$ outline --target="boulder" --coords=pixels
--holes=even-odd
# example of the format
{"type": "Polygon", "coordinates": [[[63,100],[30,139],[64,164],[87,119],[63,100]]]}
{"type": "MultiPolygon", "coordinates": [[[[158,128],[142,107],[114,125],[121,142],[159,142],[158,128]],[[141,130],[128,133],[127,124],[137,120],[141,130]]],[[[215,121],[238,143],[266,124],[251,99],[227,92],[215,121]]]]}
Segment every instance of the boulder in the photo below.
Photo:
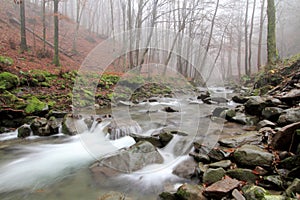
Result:
{"type": "Polygon", "coordinates": [[[270,153],[265,151],[257,146],[251,145],[243,145],[243,146],[237,149],[234,153],[234,158],[237,163],[243,166],[260,166],[271,167],[274,157],[274,155],[270,153]]]}
{"type": "Polygon", "coordinates": [[[203,189],[201,186],[197,185],[192,185],[186,183],[179,187],[176,193],[176,195],[177,199],[186,200],[206,200],[206,198],[202,195],[203,189]]]}
{"type": "Polygon", "coordinates": [[[48,120],[45,118],[40,118],[38,117],[37,119],[36,117],[30,126],[31,129],[33,133],[33,135],[44,136],[49,136],[51,135],[50,128],[48,124],[48,120]]]}
{"type": "Polygon", "coordinates": [[[296,155],[286,158],[280,162],[278,167],[281,168],[282,168],[286,169],[291,170],[298,167],[299,165],[300,167],[300,155],[296,155]]]}
{"type": "Polygon", "coordinates": [[[24,138],[29,137],[31,133],[31,129],[29,125],[25,124],[18,128],[18,138],[24,138]]]}
{"type": "Polygon", "coordinates": [[[249,97],[242,96],[238,96],[236,95],[232,97],[232,100],[237,103],[243,104],[247,102],[249,99],[249,97]]]}
{"type": "Polygon", "coordinates": [[[235,168],[237,169],[232,169],[227,171],[226,174],[226,175],[241,181],[245,181],[249,183],[255,183],[256,181],[259,177],[253,173],[253,171],[249,169],[235,168]]]}
{"type": "Polygon", "coordinates": [[[242,133],[244,134],[229,137],[223,138],[218,141],[220,145],[227,147],[234,148],[241,146],[245,144],[259,144],[261,140],[261,137],[259,133],[255,131],[249,131],[251,132],[242,133]]]}
{"type": "Polygon", "coordinates": [[[262,114],[262,115],[264,118],[274,122],[276,122],[283,111],[283,109],[276,107],[267,107],[263,109],[262,114]]]}
{"type": "Polygon", "coordinates": [[[210,168],[204,172],[203,177],[203,183],[207,184],[209,185],[218,181],[222,179],[225,175],[225,170],[223,168],[219,168],[215,169],[210,168]]]}
{"type": "Polygon", "coordinates": [[[276,124],[275,124],[272,122],[268,120],[264,120],[260,121],[257,125],[257,128],[260,129],[266,127],[275,128],[276,124]]]}
{"type": "Polygon", "coordinates": [[[282,95],[278,96],[278,97],[280,100],[289,104],[293,104],[300,100],[300,89],[293,89],[288,92],[282,95]]]}
{"type": "Polygon", "coordinates": [[[292,149],[292,150],[296,151],[297,145],[298,147],[298,142],[295,138],[297,137],[296,132],[297,129],[300,129],[300,120],[299,122],[288,125],[280,129],[275,135],[272,140],[272,147],[277,150],[284,150],[288,151],[292,149]],[[294,142],[294,143],[291,142],[295,141],[294,142]]]}
{"type": "Polygon", "coordinates": [[[175,194],[168,192],[161,192],[163,193],[159,194],[158,200],[177,200],[176,196],[175,195],[175,194]]]}
{"type": "Polygon", "coordinates": [[[282,178],[281,179],[280,175],[270,175],[268,176],[263,177],[264,183],[266,183],[268,185],[272,185],[275,187],[271,189],[279,189],[284,188],[284,186],[282,178]]]}
{"type": "Polygon", "coordinates": [[[300,121],[300,107],[296,107],[298,108],[293,108],[285,110],[279,117],[278,122],[277,120],[278,124],[285,125],[292,123],[295,123],[300,121]]]}
{"type": "Polygon", "coordinates": [[[67,114],[69,115],[65,115],[65,116],[62,123],[62,133],[66,134],[67,135],[75,135],[79,133],[77,129],[76,130],[75,121],[76,119],[71,115],[73,114],[67,114]]]}
{"type": "Polygon", "coordinates": [[[161,143],[163,147],[167,145],[173,138],[174,137],[172,133],[168,132],[163,132],[159,134],[159,140],[161,143]]]}
{"type": "Polygon", "coordinates": [[[119,151],[115,154],[105,158],[101,159],[100,163],[104,166],[109,167],[121,172],[130,173],[139,170],[148,165],[153,164],[158,164],[163,163],[163,158],[154,146],[150,143],[146,141],[140,141],[132,146],[128,149],[119,151]]]}
{"type": "Polygon", "coordinates": [[[206,163],[210,162],[210,159],[208,155],[206,154],[194,152],[190,152],[189,155],[189,156],[193,157],[195,161],[199,162],[203,162],[206,163]]]}
{"type": "Polygon", "coordinates": [[[136,134],[129,134],[136,142],[145,141],[149,142],[153,145],[158,148],[162,148],[163,146],[163,145],[158,137],[146,136],[144,136],[136,134]]]}
{"type": "Polygon", "coordinates": [[[211,198],[213,198],[220,199],[228,194],[235,189],[239,187],[240,183],[238,180],[230,178],[231,177],[225,177],[225,178],[211,185],[204,190],[203,194],[208,197],[211,198]]]}
{"type": "Polygon", "coordinates": [[[266,103],[262,97],[258,96],[251,96],[248,101],[244,104],[245,108],[245,110],[248,114],[253,115],[255,115],[260,116],[262,112],[262,110],[266,107],[266,103]]]}
{"type": "Polygon", "coordinates": [[[178,164],[175,168],[172,173],[182,178],[190,179],[191,178],[195,175],[195,170],[197,166],[197,164],[194,160],[190,158],[190,159],[185,160],[178,164]]]}
{"type": "Polygon", "coordinates": [[[243,113],[237,112],[236,115],[229,120],[227,121],[230,121],[238,123],[243,125],[247,125],[252,126],[257,124],[259,120],[258,117],[254,116],[249,116],[243,113]]]}
{"type": "Polygon", "coordinates": [[[53,116],[49,118],[48,123],[50,130],[50,134],[53,135],[53,134],[57,134],[59,133],[59,129],[60,125],[56,118],[53,116]]]}

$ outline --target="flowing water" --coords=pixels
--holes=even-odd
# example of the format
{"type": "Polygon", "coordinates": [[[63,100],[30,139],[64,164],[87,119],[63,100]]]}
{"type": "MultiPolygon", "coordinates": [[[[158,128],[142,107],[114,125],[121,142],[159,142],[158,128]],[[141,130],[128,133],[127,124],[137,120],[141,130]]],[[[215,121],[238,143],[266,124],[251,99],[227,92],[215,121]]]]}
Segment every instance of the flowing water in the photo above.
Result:
{"type": "MultiPolygon", "coordinates": [[[[112,114],[117,119],[123,120],[129,117],[137,123],[127,129],[123,128],[122,132],[136,130],[144,136],[149,136],[158,132],[163,129],[179,130],[188,134],[188,136],[176,135],[167,146],[158,150],[164,159],[163,164],[156,164],[147,166],[140,170],[130,174],[124,174],[111,178],[103,179],[100,184],[95,182],[88,167],[101,157],[118,151],[118,149],[129,147],[135,143],[132,137],[117,133],[117,137],[108,136],[107,128],[111,120],[107,119],[99,124],[95,122],[89,131],[83,120],[76,122],[84,131],[82,134],[70,137],[60,134],[47,138],[29,137],[26,143],[8,145],[0,149],[0,199],[7,200],[24,199],[29,200],[78,199],[96,199],[103,194],[109,191],[117,191],[124,192],[134,199],[156,199],[157,195],[165,189],[176,189],[178,185],[187,181],[172,174],[173,167],[188,158],[187,154],[192,148],[192,142],[201,139],[205,145],[213,147],[216,143],[222,128],[222,124],[212,122],[208,116],[216,106],[192,103],[187,97],[179,99],[158,99],[158,102],[148,103],[142,103],[132,107],[124,106],[112,109],[112,114]],[[162,110],[169,106],[180,112],[168,113],[162,110]]],[[[16,138],[17,131],[0,135],[0,144],[16,138]]]]}

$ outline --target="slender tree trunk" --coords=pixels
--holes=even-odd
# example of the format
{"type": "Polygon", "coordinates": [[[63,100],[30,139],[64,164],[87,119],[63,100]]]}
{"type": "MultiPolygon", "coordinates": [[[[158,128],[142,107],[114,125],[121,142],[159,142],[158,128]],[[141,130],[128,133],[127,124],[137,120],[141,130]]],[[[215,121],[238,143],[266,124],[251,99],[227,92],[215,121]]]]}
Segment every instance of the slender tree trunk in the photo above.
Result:
{"type": "Polygon", "coordinates": [[[58,17],[59,13],[58,12],[58,8],[59,0],[54,0],[54,54],[53,63],[57,66],[59,66],[60,65],[59,60],[59,21],[58,17]]]}
{"type": "Polygon", "coordinates": [[[251,20],[251,24],[249,38],[249,62],[248,60],[249,64],[249,68],[248,69],[249,75],[251,75],[252,71],[251,67],[252,68],[251,60],[252,58],[252,37],[253,33],[254,19],[256,4],[256,0],[254,0],[253,7],[252,15],[251,20]]]}
{"type": "Polygon", "coordinates": [[[20,17],[21,25],[20,29],[21,33],[21,42],[20,46],[21,52],[22,52],[26,51],[28,47],[27,48],[26,32],[25,14],[25,0],[23,0],[20,4],[20,17]]]}
{"type": "Polygon", "coordinates": [[[245,20],[244,24],[245,28],[245,34],[244,32],[245,36],[245,71],[246,75],[251,75],[249,74],[248,65],[248,47],[249,49],[248,44],[248,14],[249,4],[249,0],[247,0],[246,7],[245,20]]]}
{"type": "Polygon", "coordinates": [[[262,64],[261,65],[261,60],[262,52],[261,54],[262,48],[262,42],[263,30],[264,18],[264,14],[265,0],[262,0],[261,10],[260,17],[260,25],[259,32],[258,49],[257,66],[257,68],[259,71],[262,64]]]}
{"type": "Polygon", "coordinates": [[[46,48],[46,0],[43,0],[42,5],[42,15],[43,31],[43,51],[45,54],[46,48]]]}
{"type": "Polygon", "coordinates": [[[268,62],[269,65],[271,65],[275,63],[278,59],[278,53],[276,45],[276,11],[275,7],[274,0],[268,0],[267,12],[268,18],[268,29],[267,44],[268,62]]]}
{"type": "Polygon", "coordinates": [[[237,55],[238,53],[237,58],[237,62],[238,76],[240,80],[241,77],[241,71],[242,55],[241,51],[242,49],[242,35],[241,31],[239,31],[237,44],[238,46],[237,55]]]}

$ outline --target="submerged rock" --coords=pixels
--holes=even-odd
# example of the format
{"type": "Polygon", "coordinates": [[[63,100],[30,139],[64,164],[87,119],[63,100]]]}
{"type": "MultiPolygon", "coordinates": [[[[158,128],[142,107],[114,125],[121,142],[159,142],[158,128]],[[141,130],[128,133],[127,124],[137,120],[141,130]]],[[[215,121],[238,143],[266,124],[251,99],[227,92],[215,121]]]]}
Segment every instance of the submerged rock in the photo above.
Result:
{"type": "MultiPolygon", "coordinates": [[[[148,165],[153,164],[159,164],[163,162],[163,158],[154,146],[150,143],[146,141],[141,141],[132,146],[128,149],[126,150],[122,150],[113,155],[110,156],[102,159],[100,162],[101,165],[104,166],[111,168],[118,171],[126,173],[130,173],[139,170],[148,165]]],[[[102,166],[97,166],[100,167],[102,166]]]]}
{"type": "Polygon", "coordinates": [[[240,148],[237,149],[234,153],[234,158],[237,163],[243,166],[262,166],[271,167],[274,157],[274,155],[268,152],[267,152],[260,148],[256,146],[252,145],[245,145],[240,148]]]}

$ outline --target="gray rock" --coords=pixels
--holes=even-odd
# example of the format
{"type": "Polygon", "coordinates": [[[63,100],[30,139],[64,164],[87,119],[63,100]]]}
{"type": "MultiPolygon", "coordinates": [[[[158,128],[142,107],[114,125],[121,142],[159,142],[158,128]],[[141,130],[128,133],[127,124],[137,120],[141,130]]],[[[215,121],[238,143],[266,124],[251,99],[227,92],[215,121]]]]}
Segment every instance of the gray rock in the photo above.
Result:
{"type": "Polygon", "coordinates": [[[180,163],[176,166],[172,173],[182,178],[190,179],[191,177],[195,175],[195,170],[197,166],[197,163],[192,159],[187,159],[180,163]]]}
{"type": "Polygon", "coordinates": [[[232,191],[238,187],[239,187],[240,183],[238,180],[230,178],[231,177],[226,177],[226,178],[215,183],[205,189],[203,193],[206,196],[210,198],[220,199],[225,196],[232,191]]]}
{"type": "Polygon", "coordinates": [[[296,151],[298,144],[298,142],[294,140],[293,139],[294,135],[297,129],[300,129],[300,120],[299,122],[288,125],[280,129],[275,135],[272,140],[272,145],[274,149],[279,150],[284,150],[289,151],[292,146],[292,150],[296,151]],[[294,141],[294,143],[291,142],[294,141]]]}
{"type": "Polygon", "coordinates": [[[287,196],[291,197],[294,195],[292,194],[300,193],[300,179],[296,178],[296,180],[295,178],[291,185],[287,188],[285,192],[286,192],[287,196]]]}
{"type": "Polygon", "coordinates": [[[99,162],[104,166],[110,167],[118,171],[129,173],[139,170],[148,165],[153,164],[159,164],[163,162],[163,158],[154,146],[150,143],[146,141],[142,141],[137,143],[128,149],[126,150],[120,151],[115,154],[108,157],[104,158],[99,162]]]}
{"type": "Polygon", "coordinates": [[[59,129],[60,125],[56,118],[53,116],[49,118],[48,123],[50,130],[50,134],[53,135],[53,134],[57,134],[59,133],[59,129]]]}
{"type": "Polygon", "coordinates": [[[245,108],[245,110],[248,114],[252,115],[256,115],[260,116],[262,112],[262,110],[266,107],[266,103],[264,99],[262,97],[258,96],[251,96],[248,101],[244,104],[245,108]]]}
{"type": "Polygon", "coordinates": [[[194,160],[198,162],[202,162],[206,163],[210,162],[210,159],[208,155],[206,154],[199,153],[193,152],[189,153],[190,156],[194,158],[194,160]]]}
{"type": "Polygon", "coordinates": [[[46,118],[35,118],[30,127],[33,133],[33,135],[44,136],[49,136],[57,133],[58,131],[58,129],[57,128],[57,132],[55,130],[51,129],[50,125],[52,125],[51,121],[50,123],[46,118]]]}
{"type": "Polygon", "coordinates": [[[203,189],[201,186],[197,185],[192,185],[186,183],[179,187],[176,193],[176,195],[177,199],[186,200],[206,200],[206,198],[202,195],[203,189]]]}
{"type": "Polygon", "coordinates": [[[249,97],[241,96],[233,96],[232,99],[234,102],[242,104],[246,103],[249,99],[249,97]]]}
{"type": "Polygon", "coordinates": [[[267,152],[260,148],[256,146],[252,145],[243,145],[242,147],[237,149],[234,153],[234,158],[237,163],[243,166],[263,166],[270,167],[272,164],[274,157],[274,155],[268,152],[267,152]]]}
{"type": "Polygon", "coordinates": [[[283,111],[283,109],[275,107],[267,107],[265,108],[264,108],[262,112],[262,116],[266,119],[273,121],[275,121],[276,122],[283,111]]]}
{"type": "Polygon", "coordinates": [[[234,189],[232,193],[232,197],[233,196],[235,200],[246,200],[244,196],[236,189],[234,189]]]}
{"type": "Polygon", "coordinates": [[[253,174],[252,170],[248,169],[247,169],[235,168],[237,169],[232,169],[227,171],[226,174],[227,175],[231,177],[232,178],[234,178],[241,181],[245,181],[249,183],[255,183],[255,182],[258,178],[258,176],[254,174],[253,174]]]}
{"type": "Polygon", "coordinates": [[[18,128],[18,138],[24,138],[29,137],[31,133],[31,129],[29,125],[25,124],[18,128]]]}
{"type": "Polygon", "coordinates": [[[122,137],[127,136],[131,134],[140,134],[142,133],[142,129],[138,123],[136,121],[132,120],[121,120],[115,121],[116,120],[112,121],[108,128],[108,131],[110,135],[110,139],[114,140],[122,137]]]}
{"type": "Polygon", "coordinates": [[[203,175],[203,183],[210,185],[211,184],[216,182],[220,180],[224,177],[225,173],[225,170],[222,168],[213,169],[209,168],[211,169],[206,170],[203,175]]]}
{"type": "Polygon", "coordinates": [[[260,129],[266,127],[276,128],[274,127],[277,125],[272,122],[268,120],[264,120],[260,121],[257,125],[257,128],[260,129]]]}
{"type": "Polygon", "coordinates": [[[277,187],[275,188],[282,188],[284,187],[283,182],[280,176],[281,175],[269,175],[271,176],[267,176],[263,177],[264,181],[268,183],[270,183],[275,186],[277,187]]]}
{"type": "Polygon", "coordinates": [[[229,160],[223,160],[221,161],[209,164],[209,167],[214,168],[222,168],[226,169],[230,167],[232,164],[233,163],[229,160]]]}
{"type": "Polygon", "coordinates": [[[300,120],[300,107],[296,108],[293,108],[286,110],[280,115],[278,121],[276,121],[280,124],[286,125],[286,124],[299,122],[300,120]]]}
{"type": "Polygon", "coordinates": [[[62,123],[62,133],[66,134],[67,135],[74,135],[78,134],[78,130],[76,129],[75,122],[76,119],[70,114],[66,115],[65,116],[62,123]]]}
{"type": "Polygon", "coordinates": [[[228,110],[228,108],[224,107],[218,107],[214,109],[212,113],[213,116],[220,117],[222,112],[228,110]]]}
{"type": "Polygon", "coordinates": [[[225,113],[225,117],[228,121],[232,120],[232,118],[236,116],[236,111],[232,109],[230,109],[224,112],[227,112],[225,113]]]}
{"type": "Polygon", "coordinates": [[[144,136],[136,134],[129,134],[136,142],[145,141],[149,142],[156,147],[160,148],[164,147],[159,138],[158,137],[144,136]]]}
{"type": "Polygon", "coordinates": [[[234,148],[241,146],[245,144],[257,144],[261,141],[261,137],[259,133],[255,131],[249,131],[251,132],[247,132],[240,135],[229,137],[223,138],[218,141],[220,145],[227,147],[234,148]]]}
{"type": "Polygon", "coordinates": [[[230,120],[228,121],[232,121],[243,125],[247,125],[252,126],[257,124],[259,120],[259,118],[255,116],[249,116],[243,113],[237,112],[235,116],[230,120]]]}
{"type": "Polygon", "coordinates": [[[172,133],[168,132],[163,132],[159,134],[159,140],[161,143],[163,147],[167,145],[173,138],[174,136],[173,137],[172,133]]]}
{"type": "Polygon", "coordinates": [[[279,164],[279,168],[281,168],[291,170],[299,166],[300,166],[300,155],[294,155],[294,156],[286,158],[287,159],[282,160],[279,164]]]}

